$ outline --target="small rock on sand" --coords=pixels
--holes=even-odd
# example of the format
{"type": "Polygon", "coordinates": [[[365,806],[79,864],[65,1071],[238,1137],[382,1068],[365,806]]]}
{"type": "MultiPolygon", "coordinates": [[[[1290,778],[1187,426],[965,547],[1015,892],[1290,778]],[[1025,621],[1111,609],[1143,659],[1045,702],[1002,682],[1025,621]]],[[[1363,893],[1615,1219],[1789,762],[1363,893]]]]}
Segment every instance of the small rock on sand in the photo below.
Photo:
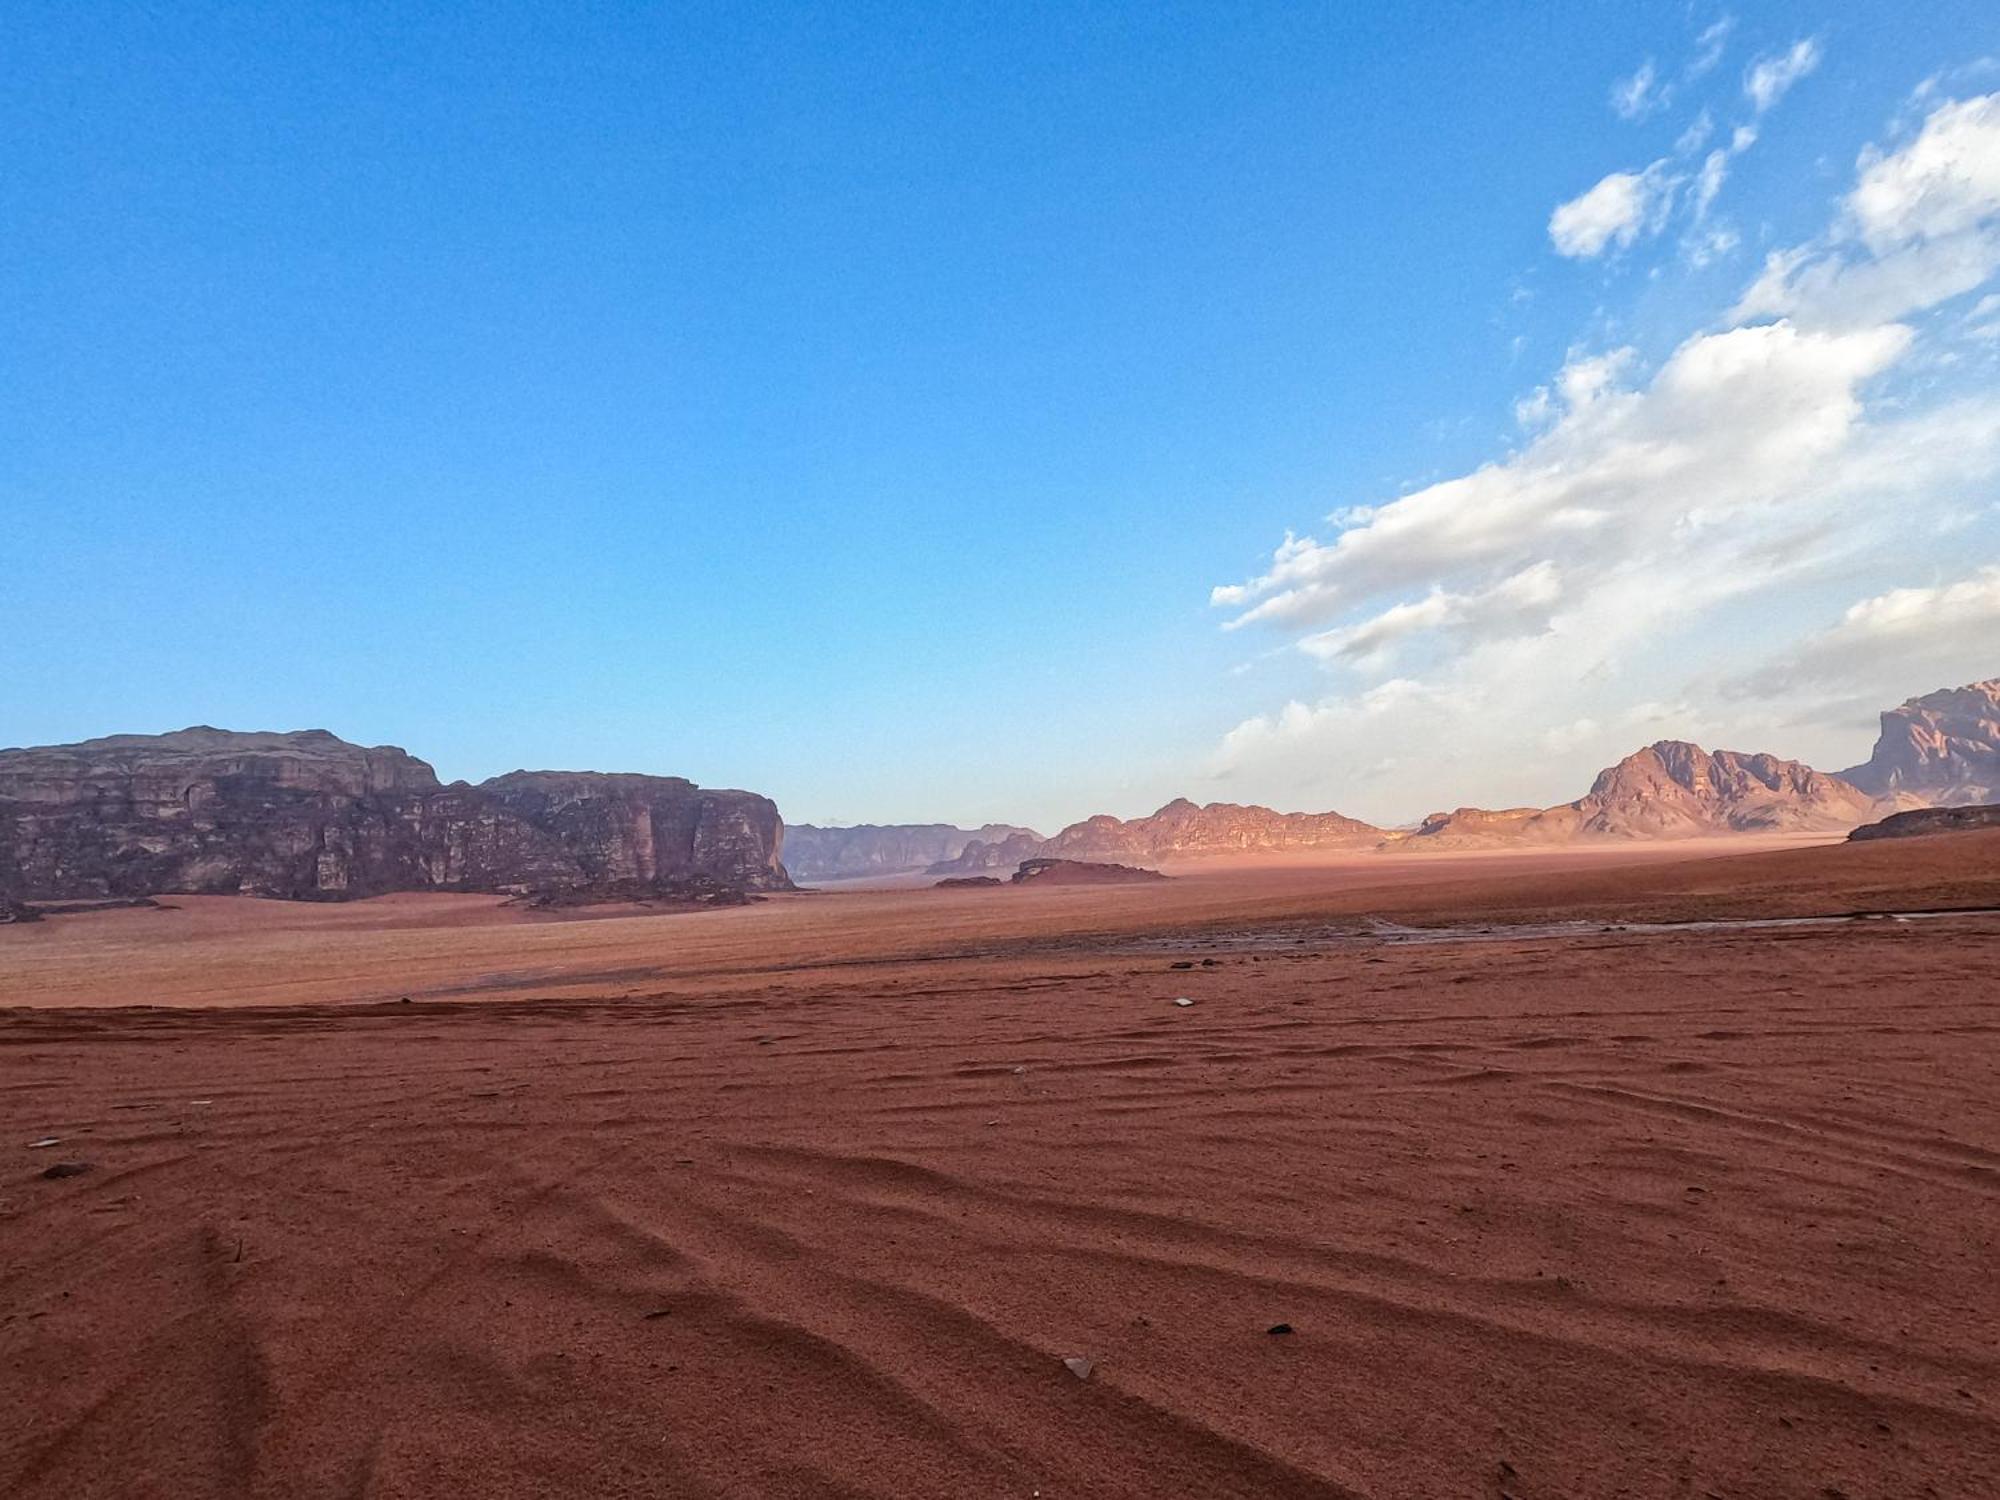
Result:
{"type": "Polygon", "coordinates": [[[1088,1380],[1094,1368],[1094,1360],[1080,1356],[1073,1356],[1064,1358],[1063,1364],[1078,1380],[1088,1380]]]}
{"type": "Polygon", "coordinates": [[[90,1163],[74,1161],[55,1162],[41,1172],[43,1179],[56,1180],[83,1175],[93,1169],[90,1163]]]}

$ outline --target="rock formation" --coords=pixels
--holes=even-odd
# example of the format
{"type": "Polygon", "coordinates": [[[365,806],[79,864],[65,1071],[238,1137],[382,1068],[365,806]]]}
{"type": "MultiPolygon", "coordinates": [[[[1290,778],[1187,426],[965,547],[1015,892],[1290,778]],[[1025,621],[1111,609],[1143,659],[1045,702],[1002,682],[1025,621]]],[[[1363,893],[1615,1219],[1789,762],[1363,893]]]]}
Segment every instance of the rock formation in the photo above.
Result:
{"type": "Polygon", "coordinates": [[[952,865],[970,845],[1018,841],[1039,846],[1042,837],[1032,830],[1001,824],[989,824],[973,831],[946,824],[825,827],[799,823],[786,829],[786,865],[797,880],[820,880],[901,874],[952,865]]]}
{"type": "Polygon", "coordinates": [[[1011,878],[1014,884],[1059,885],[1093,885],[1153,882],[1168,879],[1162,872],[1114,863],[1052,858],[1035,858],[1023,862],[1011,878]]]}
{"type": "Polygon", "coordinates": [[[670,889],[679,881],[757,891],[790,886],[780,859],[783,826],[771,801],[747,792],[704,790],[681,778],[517,771],[479,786],[439,783],[432,767],[397,748],[352,745],[323,730],[249,735],[201,727],[159,736],[117,736],[71,745],[0,751],[0,893],[18,900],[135,896],[167,892],[241,893],[299,899],[337,899],[408,890],[583,890],[616,882],[670,889]]]}
{"type": "Polygon", "coordinates": [[[1881,715],[1879,736],[1869,760],[1842,773],[1843,778],[1873,796],[1938,805],[1962,805],[2000,801],[2000,677],[1916,697],[1881,715]]]}
{"type": "Polygon", "coordinates": [[[1018,835],[997,843],[969,843],[956,859],[931,866],[930,874],[956,874],[1018,867],[1021,861],[1042,858],[1094,860],[1180,861],[1227,855],[1284,853],[1373,847],[1382,837],[1382,830],[1336,813],[1280,813],[1266,807],[1219,803],[1199,805],[1185,798],[1172,801],[1149,816],[1127,820],[1100,814],[1069,826],[1048,840],[1036,840],[1032,834],[1018,835]]]}
{"type": "Polygon", "coordinates": [[[1015,870],[1023,860],[1034,857],[1047,841],[1031,831],[1013,832],[995,843],[982,838],[971,839],[955,858],[935,863],[927,868],[929,874],[954,874],[996,870],[1015,870]]]}
{"type": "Polygon", "coordinates": [[[1847,830],[1875,815],[1876,799],[1839,777],[1769,755],[1724,751],[1710,752],[1685,741],[1661,741],[1602,771],[1585,797],[1552,808],[1494,811],[1467,808],[1432,815],[1402,843],[1411,849],[1558,843],[1579,839],[1687,838],[1739,832],[1830,832],[1847,830]]]}
{"type": "Polygon", "coordinates": [[[1336,813],[1280,813],[1266,807],[1219,803],[1202,806],[1182,797],[1167,804],[1150,816],[1125,821],[1101,815],[1067,827],[1037,851],[1038,855],[1065,858],[1120,858],[1158,861],[1223,855],[1369,848],[1381,839],[1382,830],[1336,813]]]}
{"type": "Polygon", "coordinates": [[[1855,829],[1847,835],[1850,841],[1866,841],[2000,828],[2000,805],[1955,805],[1907,810],[1855,829]]]}

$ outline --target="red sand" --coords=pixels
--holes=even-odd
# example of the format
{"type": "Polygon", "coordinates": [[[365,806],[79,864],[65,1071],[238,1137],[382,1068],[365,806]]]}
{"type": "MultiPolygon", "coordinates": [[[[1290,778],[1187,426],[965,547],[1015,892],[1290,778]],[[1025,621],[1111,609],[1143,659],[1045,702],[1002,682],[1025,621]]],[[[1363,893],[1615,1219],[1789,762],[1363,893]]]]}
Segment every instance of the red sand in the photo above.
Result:
{"type": "Polygon", "coordinates": [[[202,901],[0,930],[4,1099],[0,1199],[0,1492],[12,1496],[1832,1496],[1992,1496],[2000,1468],[2000,919],[1392,947],[1329,938],[1253,951],[1240,938],[1370,912],[1413,921],[2000,904],[2000,839],[1972,835],[1635,868],[1436,867],[1417,885],[1323,873],[1223,874],[1141,888],[812,897],[702,916],[529,923],[472,898],[307,908],[202,901]],[[179,1005],[148,1011],[32,1007],[124,1000],[179,1005]],[[355,1004],[403,987],[468,998],[355,1004]],[[53,1159],[92,1161],[87,1176],[42,1181],[53,1159]],[[1162,935],[1220,947],[1163,953],[1162,935]]]}

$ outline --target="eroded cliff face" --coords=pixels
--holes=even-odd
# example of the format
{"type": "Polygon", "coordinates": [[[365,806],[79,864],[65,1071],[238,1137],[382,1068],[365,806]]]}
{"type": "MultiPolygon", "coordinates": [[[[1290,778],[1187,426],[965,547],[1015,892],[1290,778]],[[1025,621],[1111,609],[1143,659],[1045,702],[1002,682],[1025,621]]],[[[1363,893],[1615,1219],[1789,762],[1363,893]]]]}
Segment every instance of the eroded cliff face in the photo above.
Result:
{"type": "Polygon", "coordinates": [[[1775,756],[1724,751],[1709,752],[1689,742],[1663,741],[1646,748],[1600,774],[1590,793],[1574,804],[1581,833],[1629,837],[1670,837],[1721,832],[1790,832],[1845,831],[1874,816],[1875,800],[1845,780],[1775,756]]]}
{"type": "Polygon", "coordinates": [[[1875,796],[1931,805],[1967,805],[2000,801],[2000,677],[1914,698],[1881,715],[1879,737],[1869,760],[1841,774],[1845,779],[1875,796]]]}
{"type": "Polygon", "coordinates": [[[572,890],[617,880],[659,886],[698,881],[741,890],[783,889],[782,826],[773,803],[752,793],[706,791],[678,778],[568,776],[561,773],[516,773],[479,787],[440,784],[430,766],[397,748],[352,745],[325,731],[245,735],[203,727],[160,736],[118,736],[74,745],[0,751],[0,893],[20,900],[192,893],[239,893],[295,899],[338,899],[407,890],[572,890]]]}
{"type": "Polygon", "coordinates": [[[1831,832],[1848,830],[1876,815],[1877,800],[1845,780],[1797,762],[1768,755],[1706,750],[1687,741],[1662,741],[1642,749],[1599,773],[1589,793],[1575,801],[1544,809],[1487,810],[1470,808],[1432,815],[1402,843],[1409,848],[1457,848],[1501,844],[1547,844],[1594,838],[1667,839],[1747,832],[1831,832]]]}
{"type": "Polygon", "coordinates": [[[748,791],[705,791],[686,779],[621,773],[519,771],[481,783],[477,789],[526,823],[552,837],[586,884],[659,883],[698,875],[755,890],[789,888],[782,860],[783,827],[775,803],[748,791]]]}

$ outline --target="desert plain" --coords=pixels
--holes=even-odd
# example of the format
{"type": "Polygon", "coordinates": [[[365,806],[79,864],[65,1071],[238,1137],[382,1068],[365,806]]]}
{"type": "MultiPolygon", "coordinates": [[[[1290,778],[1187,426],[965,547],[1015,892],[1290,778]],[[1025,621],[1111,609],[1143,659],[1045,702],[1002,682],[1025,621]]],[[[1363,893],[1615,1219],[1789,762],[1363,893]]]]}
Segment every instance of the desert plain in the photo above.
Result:
{"type": "Polygon", "coordinates": [[[196,896],[0,929],[0,1494],[23,1497],[866,1496],[1980,1497],[2000,1491],[2000,832],[1874,843],[1348,859],[1314,867],[1199,867],[1146,887],[808,892],[712,913],[527,913],[487,896],[409,895],[325,906],[196,896]]]}

